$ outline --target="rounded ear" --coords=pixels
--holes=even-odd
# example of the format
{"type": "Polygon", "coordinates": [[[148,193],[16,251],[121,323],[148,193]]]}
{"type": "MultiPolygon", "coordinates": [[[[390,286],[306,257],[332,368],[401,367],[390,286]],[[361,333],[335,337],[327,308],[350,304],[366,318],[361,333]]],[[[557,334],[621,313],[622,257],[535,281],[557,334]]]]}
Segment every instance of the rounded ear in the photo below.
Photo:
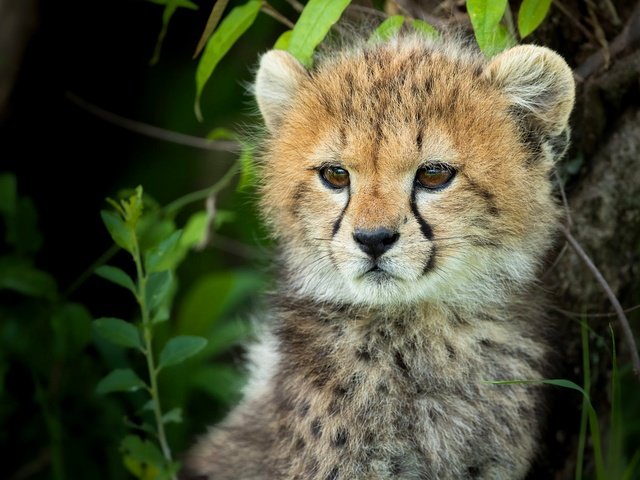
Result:
{"type": "Polygon", "coordinates": [[[281,50],[272,50],[262,55],[256,78],[255,85],[255,93],[258,105],[268,130],[272,132],[281,124],[285,113],[291,105],[294,95],[300,84],[308,75],[303,66],[290,54],[281,50]]]}
{"type": "Polygon", "coordinates": [[[572,71],[563,58],[548,48],[530,45],[522,45],[510,49],[500,54],[491,60],[485,69],[484,74],[491,82],[501,88],[511,100],[515,108],[528,119],[532,127],[552,137],[558,136],[565,131],[575,98],[575,86],[572,71]]]}

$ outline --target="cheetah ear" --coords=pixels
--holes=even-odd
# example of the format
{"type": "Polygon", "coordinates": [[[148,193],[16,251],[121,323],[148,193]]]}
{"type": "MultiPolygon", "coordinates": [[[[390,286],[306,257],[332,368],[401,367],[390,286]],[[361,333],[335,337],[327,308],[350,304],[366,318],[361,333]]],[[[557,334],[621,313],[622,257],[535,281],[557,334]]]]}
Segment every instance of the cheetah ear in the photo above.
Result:
{"type": "Polygon", "coordinates": [[[291,105],[295,94],[300,84],[309,75],[303,66],[290,54],[281,50],[271,50],[262,56],[256,78],[255,85],[255,93],[258,105],[268,130],[272,132],[281,124],[285,114],[291,105]]]}
{"type": "Polygon", "coordinates": [[[575,98],[575,87],[572,71],[562,57],[548,48],[530,45],[522,45],[510,49],[500,54],[490,61],[484,73],[489,80],[500,87],[512,101],[514,106],[530,122],[530,126],[551,137],[556,137],[565,131],[575,98]]]}

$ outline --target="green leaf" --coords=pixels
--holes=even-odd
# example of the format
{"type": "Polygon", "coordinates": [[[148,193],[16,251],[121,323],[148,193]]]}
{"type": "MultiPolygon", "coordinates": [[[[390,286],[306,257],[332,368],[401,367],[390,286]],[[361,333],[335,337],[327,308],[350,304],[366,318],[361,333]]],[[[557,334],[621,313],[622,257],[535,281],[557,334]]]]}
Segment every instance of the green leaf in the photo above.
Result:
{"type": "Polygon", "coordinates": [[[212,130],[206,137],[207,139],[212,140],[233,140],[237,139],[237,134],[233,131],[229,129],[223,127],[219,127],[212,130]]]}
{"type": "Polygon", "coordinates": [[[134,245],[134,238],[132,230],[127,226],[120,216],[113,212],[109,211],[101,211],[101,217],[111,237],[116,244],[130,253],[133,253],[134,245]]]}
{"type": "Polygon", "coordinates": [[[42,238],[37,225],[38,217],[35,206],[31,198],[25,197],[17,199],[16,209],[13,215],[6,216],[7,223],[6,228],[6,242],[17,250],[17,252],[28,255],[38,252],[43,243],[42,238]]]}
{"type": "Polygon", "coordinates": [[[206,349],[207,356],[214,356],[223,353],[247,338],[252,333],[252,326],[250,322],[233,319],[218,326],[212,333],[206,349]]]}
{"type": "Polygon", "coordinates": [[[482,52],[489,56],[496,50],[496,39],[498,26],[507,8],[507,0],[467,0],[466,4],[469,15],[477,42],[482,52]]]}
{"type": "Polygon", "coordinates": [[[486,52],[484,52],[490,56],[493,56],[515,45],[517,43],[505,26],[501,24],[497,26],[495,34],[494,41],[492,48],[486,52]]]}
{"type": "Polygon", "coordinates": [[[161,272],[152,273],[149,277],[146,288],[146,304],[150,311],[154,311],[163,304],[169,295],[173,284],[173,276],[170,270],[166,270],[161,272]]]}
{"type": "Polygon", "coordinates": [[[97,393],[102,394],[125,391],[131,392],[136,391],[146,386],[144,382],[130,369],[116,369],[110,373],[99,382],[96,388],[97,393]]]}
{"type": "Polygon", "coordinates": [[[524,38],[534,31],[542,22],[547,14],[550,8],[552,0],[523,0],[520,6],[518,17],[518,27],[521,38],[524,38]]]}
{"type": "Polygon", "coordinates": [[[197,245],[202,242],[206,235],[206,231],[208,226],[208,216],[206,211],[198,211],[191,215],[185,226],[183,235],[180,239],[180,245],[185,251],[197,245]]]}
{"type": "Polygon", "coordinates": [[[254,272],[245,272],[223,271],[209,274],[200,277],[183,296],[178,311],[176,324],[178,333],[201,335],[208,337],[219,320],[245,302],[245,303],[263,287],[263,278],[254,272]],[[218,298],[218,302],[212,302],[211,298],[218,298]]]}
{"type": "Polygon", "coordinates": [[[235,7],[224,19],[218,28],[209,39],[199,62],[196,73],[196,86],[195,113],[197,118],[202,122],[202,115],[200,107],[200,99],[204,86],[208,81],[217,65],[235,43],[246,31],[253,23],[262,6],[261,0],[251,0],[241,6],[235,7]]]}
{"type": "Polygon", "coordinates": [[[122,270],[116,267],[111,266],[107,265],[102,265],[95,270],[95,274],[113,283],[129,290],[135,295],[137,290],[135,285],[131,277],[122,270]]]}
{"type": "Polygon", "coordinates": [[[403,25],[405,18],[401,15],[395,15],[388,18],[381,23],[372,34],[369,39],[369,43],[387,41],[398,33],[401,29],[403,25]]]}
{"type": "Polygon", "coordinates": [[[0,257],[0,290],[5,289],[14,291],[32,297],[45,298],[51,300],[55,299],[57,295],[57,288],[54,278],[49,274],[34,267],[28,262],[23,259],[10,256],[0,257]]]}
{"type": "Polygon", "coordinates": [[[0,213],[6,217],[14,215],[16,213],[18,196],[17,195],[17,183],[15,175],[11,174],[0,174],[0,213]]]}
{"type": "Polygon", "coordinates": [[[147,440],[143,440],[138,437],[133,435],[129,435],[123,439],[120,446],[123,451],[140,462],[146,464],[152,465],[160,469],[164,468],[165,462],[162,454],[157,445],[147,440]]]}
{"type": "Polygon", "coordinates": [[[242,152],[239,160],[241,165],[241,174],[237,189],[239,191],[244,191],[255,185],[257,180],[256,171],[253,155],[253,147],[249,144],[243,142],[242,146],[243,146],[242,152]]]}
{"type": "Polygon", "coordinates": [[[56,310],[51,317],[51,322],[54,335],[52,340],[54,354],[59,358],[64,358],[82,351],[91,342],[91,328],[92,318],[87,308],[80,304],[74,303],[66,303],[56,310]]]}
{"type": "Polygon", "coordinates": [[[326,36],[330,29],[340,18],[343,12],[349,4],[351,0],[310,0],[304,8],[292,32],[288,51],[304,65],[310,67],[313,62],[313,54],[316,47],[326,36]]]}
{"type": "Polygon", "coordinates": [[[163,43],[167,33],[169,24],[172,17],[176,11],[180,7],[196,10],[199,8],[196,4],[188,0],[148,0],[153,3],[165,5],[162,20],[162,27],[157,39],[152,58],[149,63],[154,66],[159,60],[163,43]]]}
{"type": "Polygon", "coordinates": [[[145,265],[147,272],[152,273],[175,268],[181,259],[177,251],[182,231],[179,230],[172,233],[169,237],[164,240],[155,248],[147,253],[145,257],[145,265]]]}
{"type": "Polygon", "coordinates": [[[206,25],[197,45],[193,58],[196,58],[200,54],[206,43],[217,26],[228,3],[228,0],[216,0],[213,6],[206,25]]]}
{"type": "Polygon", "coordinates": [[[178,364],[196,354],[205,347],[207,343],[207,339],[195,336],[180,336],[172,338],[168,341],[160,354],[158,369],[178,364]]]}
{"type": "Polygon", "coordinates": [[[96,331],[105,339],[115,344],[129,348],[143,349],[138,328],[133,324],[117,318],[101,318],[94,321],[93,325],[96,331]]]}
{"type": "Polygon", "coordinates": [[[413,29],[424,36],[428,38],[435,38],[439,37],[439,33],[437,29],[428,23],[422,20],[418,19],[414,19],[411,23],[413,29]]]}
{"type": "Polygon", "coordinates": [[[291,38],[292,34],[292,30],[287,30],[280,35],[276,41],[273,47],[273,49],[278,50],[288,50],[289,48],[291,38]]]}
{"type": "Polygon", "coordinates": [[[483,382],[485,383],[499,385],[516,385],[521,384],[525,385],[530,384],[545,384],[567,388],[572,389],[578,391],[583,395],[585,399],[590,402],[589,397],[587,393],[583,388],[571,381],[563,379],[543,379],[539,380],[512,380],[490,381],[483,382]]]}
{"type": "Polygon", "coordinates": [[[143,252],[156,248],[159,244],[173,234],[176,230],[175,223],[171,220],[162,218],[158,212],[149,212],[141,217],[136,229],[136,234],[138,237],[139,248],[143,252]]]}
{"type": "Polygon", "coordinates": [[[160,5],[173,5],[173,6],[185,8],[193,10],[197,10],[199,9],[198,5],[188,0],[148,0],[149,2],[160,5]]]}
{"type": "Polygon", "coordinates": [[[174,408],[162,416],[162,422],[166,424],[167,423],[182,423],[183,420],[182,415],[182,409],[180,408],[174,408]]]}
{"type": "Polygon", "coordinates": [[[212,397],[226,404],[230,404],[237,400],[241,389],[246,380],[246,378],[238,369],[226,364],[214,364],[198,369],[189,376],[189,380],[193,386],[204,391],[212,397]]]}

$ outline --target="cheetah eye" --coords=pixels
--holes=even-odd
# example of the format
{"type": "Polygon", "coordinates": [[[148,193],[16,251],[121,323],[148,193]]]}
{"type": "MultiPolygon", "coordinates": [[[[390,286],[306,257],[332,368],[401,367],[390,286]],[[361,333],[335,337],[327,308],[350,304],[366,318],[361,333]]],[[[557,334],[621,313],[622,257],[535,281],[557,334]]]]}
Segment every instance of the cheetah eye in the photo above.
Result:
{"type": "Polygon", "coordinates": [[[419,168],[416,174],[416,181],[420,186],[430,190],[438,190],[446,187],[455,175],[456,171],[448,165],[444,164],[430,164],[419,168]]]}
{"type": "Polygon", "coordinates": [[[350,185],[350,180],[348,171],[340,167],[336,166],[325,166],[327,167],[322,167],[319,171],[321,178],[327,187],[334,189],[341,189],[346,187],[350,185]]]}

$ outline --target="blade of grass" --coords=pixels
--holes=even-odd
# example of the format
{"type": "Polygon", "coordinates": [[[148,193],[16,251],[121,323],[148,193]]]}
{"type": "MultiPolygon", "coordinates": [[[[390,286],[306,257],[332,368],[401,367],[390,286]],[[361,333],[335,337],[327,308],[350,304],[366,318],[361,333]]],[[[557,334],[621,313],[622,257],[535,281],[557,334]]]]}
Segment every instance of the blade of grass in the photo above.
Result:
{"type": "Polygon", "coordinates": [[[217,0],[214,5],[208,19],[204,30],[200,38],[193,57],[194,59],[199,56],[211,35],[217,26],[228,3],[228,0],[217,0]]]}

